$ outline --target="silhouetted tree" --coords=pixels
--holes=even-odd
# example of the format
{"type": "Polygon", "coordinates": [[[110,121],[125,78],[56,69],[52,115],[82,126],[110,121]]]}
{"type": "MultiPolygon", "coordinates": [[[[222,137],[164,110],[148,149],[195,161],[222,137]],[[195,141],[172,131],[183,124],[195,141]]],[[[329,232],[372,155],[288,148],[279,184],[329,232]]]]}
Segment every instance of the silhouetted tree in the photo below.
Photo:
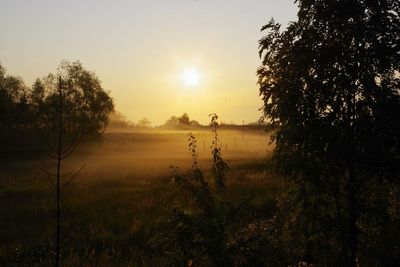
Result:
{"type": "Polygon", "coordinates": [[[151,123],[149,119],[145,118],[144,118],[140,120],[137,124],[138,127],[150,127],[151,123]]]}
{"type": "Polygon", "coordinates": [[[179,125],[179,121],[177,116],[172,116],[165,122],[164,126],[169,127],[175,127],[179,125]]]}
{"type": "Polygon", "coordinates": [[[343,249],[346,253],[348,266],[356,266],[359,250],[359,217],[368,215],[362,209],[363,191],[371,179],[385,179],[391,181],[399,179],[400,153],[400,18],[400,2],[391,0],[368,1],[354,0],[337,0],[333,1],[313,0],[298,0],[299,9],[297,21],[290,23],[286,30],[280,31],[280,25],[272,20],[261,29],[269,32],[260,41],[260,55],[263,60],[258,72],[260,92],[264,102],[264,115],[272,132],[272,139],[276,144],[274,158],[278,168],[297,180],[299,184],[304,183],[312,184],[322,193],[330,194],[336,203],[337,227],[343,241],[343,249]]]}
{"type": "Polygon", "coordinates": [[[27,104],[27,95],[28,91],[21,78],[11,75],[7,75],[4,68],[0,65],[0,101],[1,108],[0,112],[2,127],[3,129],[7,128],[9,129],[18,128],[24,121],[24,117],[22,113],[24,109],[27,104]]]}
{"type": "Polygon", "coordinates": [[[113,101],[108,92],[104,90],[95,74],[84,69],[79,61],[71,63],[64,60],[58,69],[58,74],[49,74],[45,79],[37,79],[30,89],[25,85],[22,79],[16,76],[7,75],[5,70],[0,64],[0,141],[2,145],[2,152],[8,155],[16,155],[20,157],[22,152],[37,152],[36,143],[37,137],[35,132],[39,132],[43,135],[54,132],[57,126],[56,115],[58,100],[58,76],[63,78],[65,89],[64,103],[66,115],[70,119],[64,128],[71,130],[83,129],[83,134],[99,138],[107,125],[109,117],[114,107],[113,101]]]}
{"type": "Polygon", "coordinates": [[[40,79],[36,79],[33,85],[32,84],[31,95],[31,102],[35,107],[39,107],[42,106],[45,100],[46,95],[45,92],[45,87],[40,79]]]}
{"type": "Polygon", "coordinates": [[[0,64],[0,138],[2,146],[2,151],[6,153],[13,152],[17,152],[27,144],[26,129],[31,129],[31,111],[29,101],[29,92],[21,78],[6,74],[6,70],[0,64]]]}
{"type": "Polygon", "coordinates": [[[197,127],[201,126],[201,125],[198,121],[194,120],[191,120],[190,122],[190,126],[197,127]]]}
{"type": "Polygon", "coordinates": [[[178,118],[179,124],[179,125],[186,126],[190,125],[190,119],[187,113],[185,113],[180,117],[178,118]]]}
{"type": "Polygon", "coordinates": [[[49,92],[46,98],[46,106],[48,121],[55,117],[52,113],[55,109],[51,107],[57,106],[58,100],[58,77],[61,77],[63,81],[63,89],[65,93],[64,101],[65,111],[70,120],[69,124],[64,127],[73,127],[83,129],[85,134],[99,136],[104,130],[108,123],[110,113],[114,110],[114,106],[113,101],[108,92],[102,88],[100,81],[94,73],[85,69],[79,61],[72,62],[64,61],[60,65],[56,75],[50,74],[45,78],[43,83],[47,86],[46,90],[49,92]]]}
{"type": "Polygon", "coordinates": [[[66,230],[64,234],[64,238],[62,237],[61,224],[62,226],[61,206],[62,200],[61,193],[82,170],[85,165],[83,165],[76,173],[66,172],[62,172],[62,164],[74,151],[76,149],[79,142],[79,138],[82,133],[81,131],[71,132],[69,128],[65,128],[68,123],[68,111],[65,109],[66,97],[61,76],[58,80],[58,105],[55,107],[54,120],[56,124],[53,142],[47,144],[49,149],[48,154],[55,163],[50,166],[56,166],[55,172],[49,171],[47,166],[43,163],[43,169],[49,177],[51,182],[54,187],[56,196],[56,230],[55,253],[55,266],[60,266],[61,251],[66,235],[66,230]],[[75,135],[74,138],[67,136],[72,134],[75,135]]]}
{"type": "Polygon", "coordinates": [[[202,125],[197,121],[195,120],[190,120],[189,115],[186,113],[183,114],[183,115],[179,117],[175,116],[171,116],[164,124],[163,127],[167,127],[171,128],[180,127],[186,128],[189,126],[198,127],[202,125]]]}
{"type": "Polygon", "coordinates": [[[110,120],[109,127],[112,128],[129,128],[133,126],[133,123],[128,120],[125,115],[120,112],[117,111],[110,114],[110,120]]]}

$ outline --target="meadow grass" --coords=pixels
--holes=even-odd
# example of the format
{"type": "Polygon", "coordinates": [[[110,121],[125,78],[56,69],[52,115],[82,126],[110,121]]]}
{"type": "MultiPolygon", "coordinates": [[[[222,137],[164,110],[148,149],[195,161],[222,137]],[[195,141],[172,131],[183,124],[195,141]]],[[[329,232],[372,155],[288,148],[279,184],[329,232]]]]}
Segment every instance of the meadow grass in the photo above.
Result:
{"type": "MultiPolygon", "coordinates": [[[[146,266],[158,263],[148,246],[148,241],[155,230],[155,226],[164,219],[175,206],[185,206],[187,198],[172,180],[172,175],[158,171],[128,172],[129,165],[118,174],[117,167],[113,168],[114,176],[107,172],[101,173],[102,168],[110,167],[110,161],[104,166],[98,166],[97,171],[86,170],[62,192],[62,231],[64,236],[62,261],[64,266],[146,266]],[[145,173],[145,178],[139,177],[145,173]]],[[[2,173],[0,188],[0,264],[4,266],[51,266],[53,257],[55,222],[55,208],[54,189],[44,174],[36,169],[34,164],[17,173],[11,169],[2,173]]],[[[271,214],[275,203],[275,197],[280,186],[278,179],[265,170],[265,156],[247,161],[239,158],[234,159],[228,175],[226,198],[234,202],[249,198],[249,204],[254,212],[261,215],[271,214]]],[[[95,166],[96,153],[88,153],[86,157],[90,166],[95,166]]],[[[187,162],[182,161],[185,166],[178,170],[184,174],[190,160],[190,153],[186,152],[187,162]]],[[[104,145],[113,150],[118,151],[118,142],[104,145]]],[[[131,155],[132,166],[137,158],[131,155]]],[[[139,147],[143,148],[146,142],[142,140],[139,147]]],[[[199,163],[208,166],[207,159],[199,163]]],[[[135,136],[126,136],[126,138],[137,140],[135,136]]],[[[210,180],[210,173],[206,172],[206,178],[210,180]]],[[[74,166],[74,159],[67,167],[74,166]]],[[[147,146],[147,153],[152,153],[147,146]]],[[[152,147],[155,143],[149,142],[152,147]]]]}

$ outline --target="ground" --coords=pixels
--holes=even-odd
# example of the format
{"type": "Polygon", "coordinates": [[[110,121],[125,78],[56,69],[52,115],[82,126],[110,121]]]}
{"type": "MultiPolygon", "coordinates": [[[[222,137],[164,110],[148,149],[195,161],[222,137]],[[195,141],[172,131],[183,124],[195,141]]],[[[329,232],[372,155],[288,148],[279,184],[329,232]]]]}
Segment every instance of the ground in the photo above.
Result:
{"type": "MultiPolygon", "coordinates": [[[[94,145],[81,145],[72,157],[63,163],[63,171],[75,171],[85,162],[85,168],[62,193],[64,251],[68,250],[68,261],[82,262],[82,257],[96,266],[95,261],[107,261],[101,257],[120,257],[119,253],[124,254],[125,260],[141,258],[135,254],[146,252],[145,247],[154,225],[178,203],[184,201],[179,193],[179,189],[173,181],[169,166],[177,166],[179,172],[184,173],[192,166],[191,154],[188,148],[188,130],[173,131],[148,129],[139,131],[114,130],[106,132],[103,143],[94,145]]],[[[44,265],[50,260],[54,237],[55,219],[54,214],[55,194],[50,181],[41,169],[39,160],[30,160],[18,161],[8,162],[0,177],[0,265],[14,263],[22,266],[24,261],[33,262],[44,265]]],[[[273,178],[265,169],[265,163],[272,149],[267,136],[262,129],[220,129],[219,136],[223,156],[230,166],[227,196],[234,200],[240,200],[252,195],[251,204],[255,212],[266,213],[270,212],[274,203],[274,192],[277,186],[273,178]]],[[[199,157],[199,165],[206,173],[211,167],[211,156],[212,133],[207,129],[191,131],[197,139],[197,150],[199,157]]],[[[51,169],[51,161],[45,160],[47,166],[51,169]]]]}

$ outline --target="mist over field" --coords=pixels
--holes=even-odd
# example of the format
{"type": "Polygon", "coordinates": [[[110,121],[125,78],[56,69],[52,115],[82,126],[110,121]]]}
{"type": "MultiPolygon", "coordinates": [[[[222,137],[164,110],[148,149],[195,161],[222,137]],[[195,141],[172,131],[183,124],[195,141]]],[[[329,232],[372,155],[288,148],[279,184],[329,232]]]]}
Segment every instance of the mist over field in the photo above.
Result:
{"type": "MultiPolygon", "coordinates": [[[[213,156],[212,152],[214,135],[211,127],[192,128],[169,130],[162,128],[108,128],[101,142],[82,142],[69,159],[63,160],[62,173],[75,172],[84,164],[84,168],[63,191],[62,218],[69,218],[62,224],[68,235],[64,245],[72,248],[64,262],[71,266],[84,262],[98,266],[107,266],[112,262],[121,262],[122,267],[127,262],[138,264],[137,259],[148,263],[158,262],[161,267],[166,260],[161,259],[152,259],[147,250],[149,239],[158,235],[157,225],[168,218],[170,209],[182,205],[189,207],[191,202],[176,185],[176,174],[171,170],[170,165],[176,166],[179,174],[190,175],[194,164],[189,147],[189,133],[196,137],[198,161],[198,168],[202,169],[211,188],[215,187],[212,178],[213,156]],[[127,242],[132,249],[121,256],[109,254],[111,249],[124,251],[127,242]],[[84,261],[79,251],[93,248],[93,254],[87,254],[84,261]],[[106,254],[113,255],[108,259],[102,259],[106,254]]],[[[52,200],[53,189],[51,181],[45,172],[55,173],[56,168],[55,161],[44,154],[38,158],[20,159],[2,159],[8,165],[2,168],[0,188],[0,227],[8,231],[0,231],[0,254],[4,255],[0,263],[15,262],[23,264],[34,262],[51,266],[51,257],[34,259],[36,254],[44,256],[51,247],[51,242],[55,204],[52,200]]],[[[273,179],[264,180],[269,175],[262,167],[270,156],[273,146],[269,144],[269,138],[262,127],[235,126],[218,129],[218,141],[229,168],[225,182],[229,187],[226,191],[226,197],[235,201],[239,201],[248,195],[253,197],[248,204],[261,213],[268,212],[273,202],[272,196],[279,187],[273,179]],[[266,199],[263,194],[270,195],[266,199]]],[[[60,182],[65,183],[67,178],[62,177],[60,182]]]]}
{"type": "MultiPolygon", "coordinates": [[[[177,166],[183,173],[191,169],[193,163],[188,145],[188,133],[194,134],[197,141],[197,152],[199,159],[199,166],[208,171],[212,166],[212,145],[213,135],[209,126],[199,129],[184,129],[168,130],[156,128],[108,128],[104,134],[104,138],[99,143],[95,142],[84,143],[79,146],[74,154],[64,161],[62,168],[67,171],[75,170],[84,163],[85,167],[77,180],[85,180],[85,177],[93,177],[90,179],[111,179],[115,177],[131,177],[135,179],[142,180],[171,176],[170,166],[177,166]]],[[[270,142],[270,138],[262,127],[239,127],[235,129],[222,129],[218,131],[220,145],[225,159],[232,168],[243,165],[264,161],[271,156],[273,146],[270,142]]],[[[45,154],[42,159],[25,159],[21,163],[35,172],[41,168],[41,162],[45,163],[51,161],[45,154]]],[[[11,159],[9,168],[14,165],[11,159]]]]}
{"type": "MultiPolygon", "coordinates": [[[[211,129],[190,131],[186,130],[175,131],[154,129],[139,131],[127,131],[115,129],[111,129],[105,133],[104,144],[91,148],[88,152],[90,153],[85,160],[88,168],[100,174],[121,175],[134,174],[140,177],[147,177],[164,176],[170,174],[169,166],[171,165],[179,167],[183,171],[190,169],[192,165],[191,155],[188,146],[188,133],[191,132],[196,138],[198,147],[197,151],[199,158],[199,165],[206,169],[210,169],[212,160],[212,136],[211,129]]],[[[272,147],[269,143],[269,139],[263,129],[251,130],[220,130],[219,133],[220,144],[226,161],[233,167],[238,165],[266,159],[267,156],[271,154],[272,147]]]]}
{"type": "Polygon", "coordinates": [[[0,267],[304,267],[400,267],[400,0],[157,0],[145,1],[51,0],[29,1],[0,0],[1,41],[0,46],[0,267]]]}

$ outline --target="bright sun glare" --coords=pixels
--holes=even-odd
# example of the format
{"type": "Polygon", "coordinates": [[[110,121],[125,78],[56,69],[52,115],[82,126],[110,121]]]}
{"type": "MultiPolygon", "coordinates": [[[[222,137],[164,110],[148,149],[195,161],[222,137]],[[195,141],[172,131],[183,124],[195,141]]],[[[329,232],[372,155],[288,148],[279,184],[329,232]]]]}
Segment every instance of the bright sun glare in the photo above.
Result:
{"type": "Polygon", "coordinates": [[[196,68],[194,67],[190,68],[186,68],[181,76],[181,78],[185,85],[189,87],[194,87],[199,85],[200,75],[200,74],[196,68]]]}

